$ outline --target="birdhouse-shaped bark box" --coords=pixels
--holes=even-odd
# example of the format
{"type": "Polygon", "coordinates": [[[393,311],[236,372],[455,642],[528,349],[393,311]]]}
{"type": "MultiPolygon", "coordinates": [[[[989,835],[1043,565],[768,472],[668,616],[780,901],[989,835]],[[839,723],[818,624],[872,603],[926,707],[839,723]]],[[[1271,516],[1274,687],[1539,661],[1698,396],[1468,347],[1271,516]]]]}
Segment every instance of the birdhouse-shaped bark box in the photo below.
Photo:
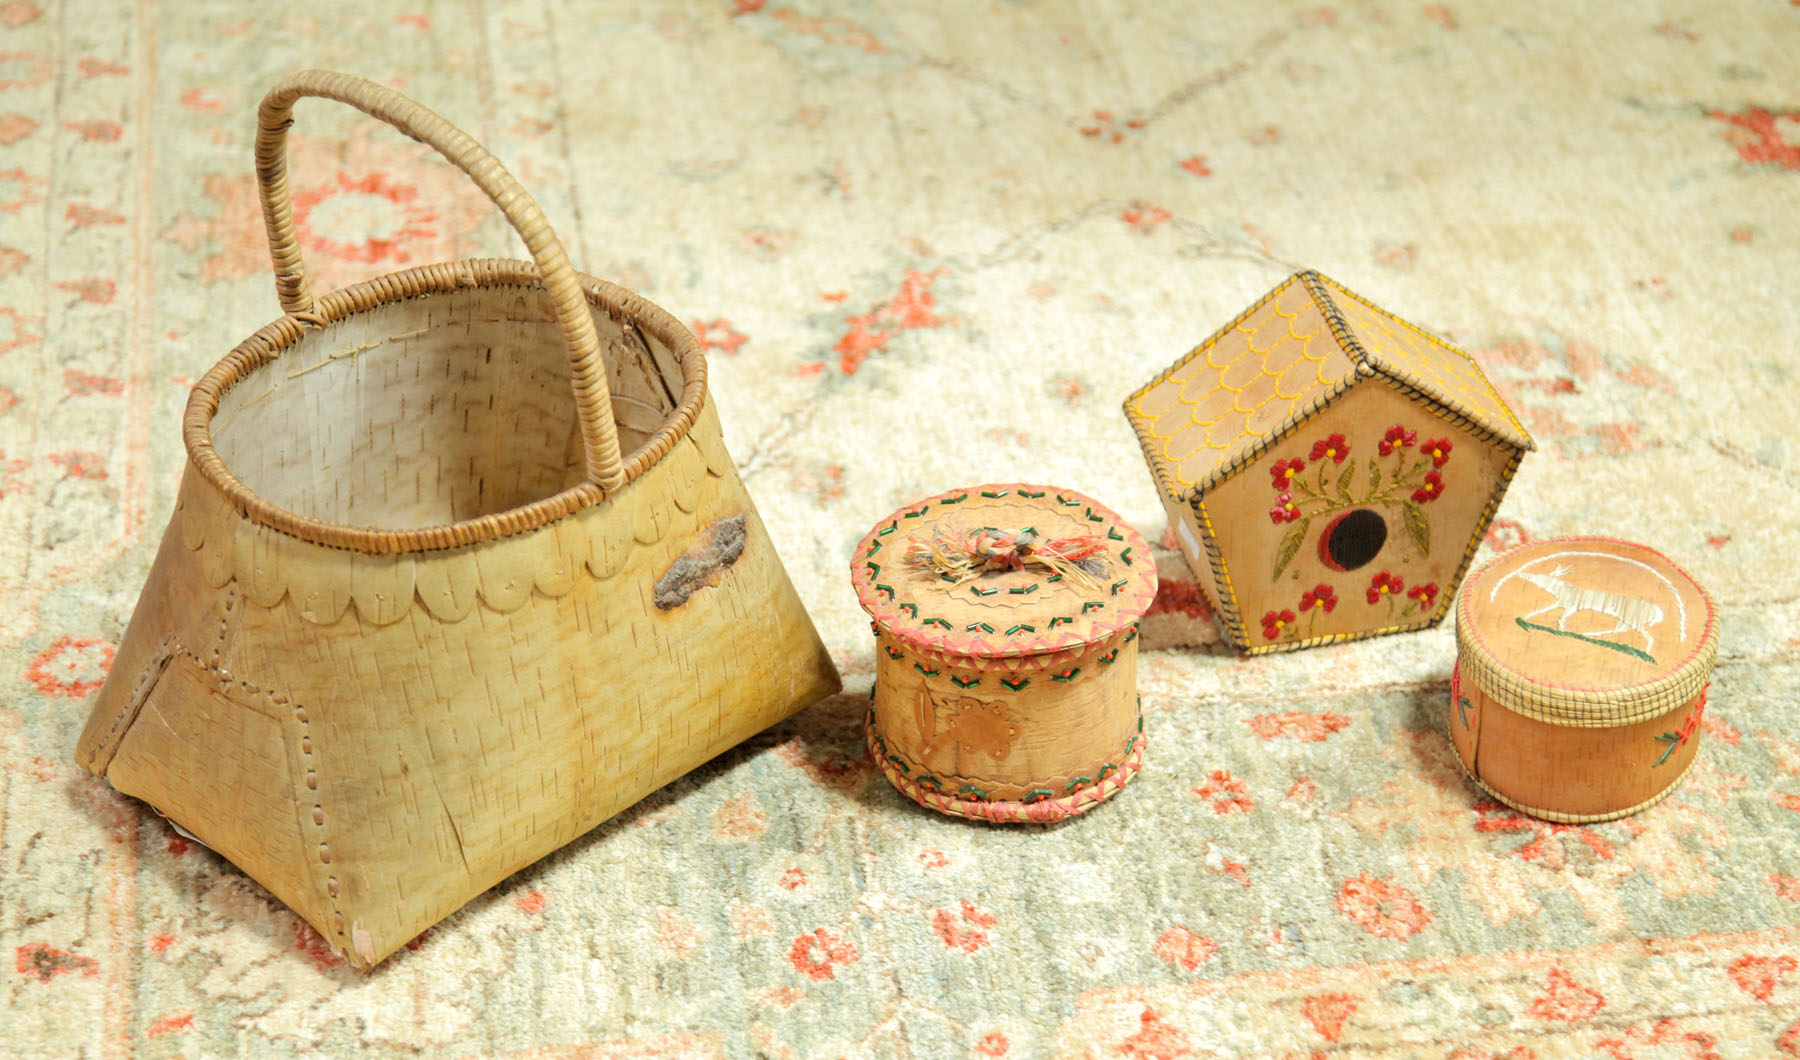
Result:
{"type": "Polygon", "coordinates": [[[1534,447],[1526,431],[1472,358],[1313,272],[1297,273],[1126,401],[1125,410],[1139,438],[1184,556],[1213,602],[1227,638],[1242,651],[1273,651],[1425,627],[1440,620],[1524,452],[1534,447]]]}

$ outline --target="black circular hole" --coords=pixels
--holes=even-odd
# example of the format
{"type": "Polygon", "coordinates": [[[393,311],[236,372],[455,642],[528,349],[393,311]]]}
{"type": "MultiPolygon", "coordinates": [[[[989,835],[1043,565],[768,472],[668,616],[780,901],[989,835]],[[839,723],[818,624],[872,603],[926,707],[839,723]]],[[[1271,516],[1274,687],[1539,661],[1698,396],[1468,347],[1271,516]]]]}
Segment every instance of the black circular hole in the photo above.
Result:
{"type": "Polygon", "coordinates": [[[1367,509],[1357,509],[1338,516],[1325,528],[1320,541],[1320,558],[1331,569],[1343,571],[1355,570],[1373,561],[1384,546],[1388,532],[1384,519],[1377,512],[1367,509]]]}

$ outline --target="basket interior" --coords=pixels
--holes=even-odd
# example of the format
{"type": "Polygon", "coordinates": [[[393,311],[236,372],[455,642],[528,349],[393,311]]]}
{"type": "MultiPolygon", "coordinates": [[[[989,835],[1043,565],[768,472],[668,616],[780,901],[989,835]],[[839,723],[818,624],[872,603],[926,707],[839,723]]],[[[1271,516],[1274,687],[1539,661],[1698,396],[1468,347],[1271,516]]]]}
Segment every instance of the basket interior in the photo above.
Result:
{"type": "MultiPolygon", "coordinates": [[[[214,447],[227,469],[262,499],[300,515],[335,524],[404,531],[480,517],[549,497],[581,481],[584,465],[565,343],[541,287],[484,286],[417,295],[357,312],[304,335],[278,357],[248,373],[223,394],[210,428],[214,447]]],[[[646,330],[626,329],[601,310],[593,314],[608,372],[621,449],[627,457],[670,418],[683,387],[679,362],[666,346],[646,330]]]]}

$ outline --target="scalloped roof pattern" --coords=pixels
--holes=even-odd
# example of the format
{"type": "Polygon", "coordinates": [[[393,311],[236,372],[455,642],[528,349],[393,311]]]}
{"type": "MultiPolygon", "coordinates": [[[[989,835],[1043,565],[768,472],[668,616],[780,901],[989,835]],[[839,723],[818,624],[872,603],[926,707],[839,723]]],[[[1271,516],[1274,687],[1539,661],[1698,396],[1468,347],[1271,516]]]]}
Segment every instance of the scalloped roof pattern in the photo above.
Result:
{"type": "Polygon", "coordinates": [[[1470,415],[1491,432],[1527,450],[1535,447],[1528,433],[1472,357],[1378,307],[1326,277],[1315,275],[1361,347],[1373,367],[1470,415]]]}
{"type": "Polygon", "coordinates": [[[1160,475],[1165,475],[1177,495],[1204,481],[1280,428],[1303,404],[1334,389],[1356,371],[1356,363],[1343,349],[1299,273],[1277,287],[1237,319],[1194,349],[1156,380],[1129,398],[1126,408],[1160,475]]]}

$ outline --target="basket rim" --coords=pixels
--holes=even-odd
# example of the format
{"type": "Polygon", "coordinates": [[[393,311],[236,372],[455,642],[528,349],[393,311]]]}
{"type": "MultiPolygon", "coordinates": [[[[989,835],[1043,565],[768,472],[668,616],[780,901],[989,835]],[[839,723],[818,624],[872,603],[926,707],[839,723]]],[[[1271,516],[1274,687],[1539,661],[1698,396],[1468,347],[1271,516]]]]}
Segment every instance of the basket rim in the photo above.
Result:
{"type": "MultiPolygon", "coordinates": [[[[355,526],[307,517],[269,502],[233,474],[212,445],[212,424],[224,395],[253,372],[278,359],[308,332],[346,320],[361,312],[422,297],[484,287],[544,287],[535,264],[507,258],[466,258],[412,267],[347,286],[317,299],[313,313],[284,315],[257,330],[208,370],[190,392],[183,416],[183,438],[190,464],[240,515],[258,525],[318,545],[373,554],[389,554],[444,550],[494,541],[535,530],[606,501],[610,495],[588,480],[527,504],[454,522],[407,529],[355,526]]],[[[683,382],[680,399],[657,431],[626,458],[623,489],[655,465],[687,435],[707,401],[705,355],[696,336],[668,311],[626,288],[579,272],[575,275],[589,303],[618,322],[644,330],[667,346],[679,361],[683,382]]]]}

